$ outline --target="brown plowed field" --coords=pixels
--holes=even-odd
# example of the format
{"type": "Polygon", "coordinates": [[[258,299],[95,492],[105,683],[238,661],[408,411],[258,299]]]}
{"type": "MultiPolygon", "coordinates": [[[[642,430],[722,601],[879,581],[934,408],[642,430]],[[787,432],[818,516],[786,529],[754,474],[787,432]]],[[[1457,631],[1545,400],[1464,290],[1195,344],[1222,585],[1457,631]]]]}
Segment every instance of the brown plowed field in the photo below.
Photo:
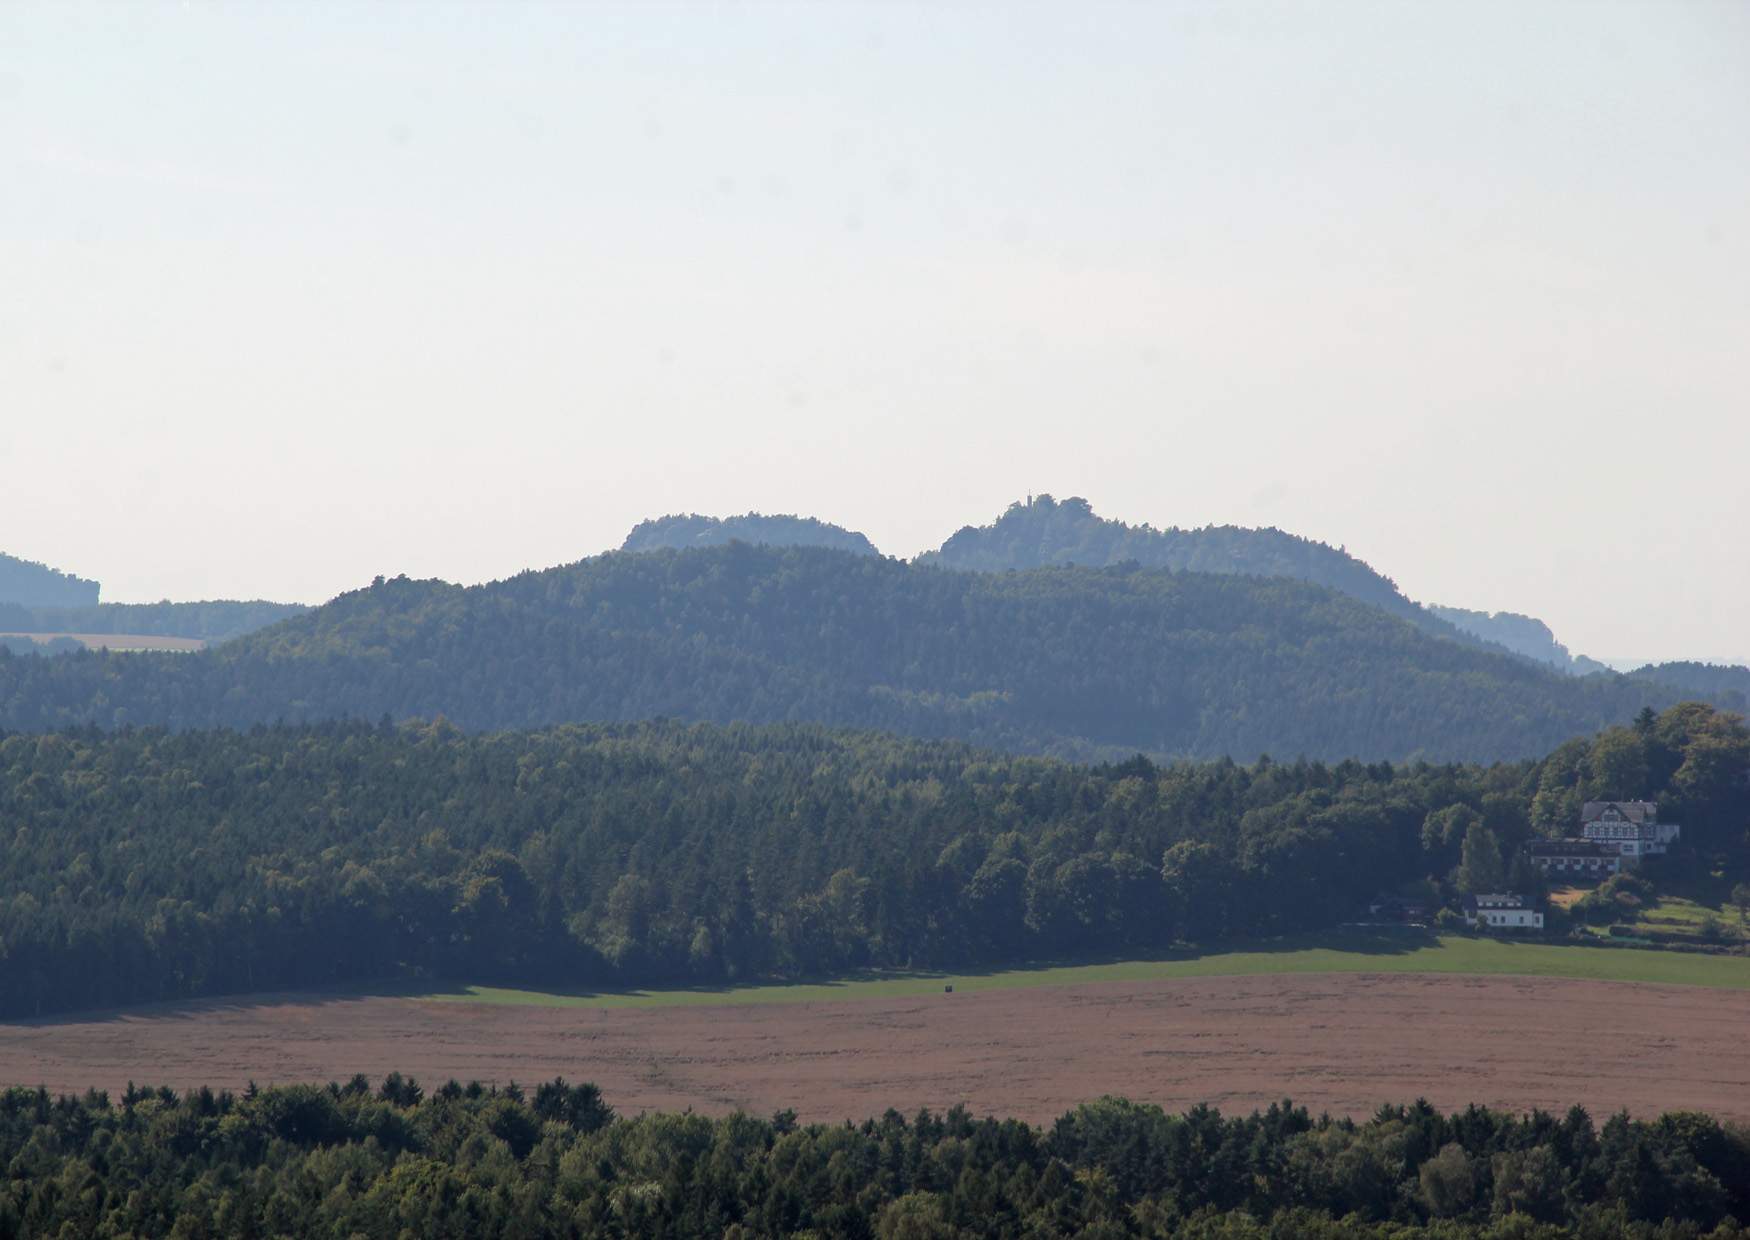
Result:
{"type": "Polygon", "coordinates": [[[129,1079],[177,1087],[333,1079],[399,1070],[432,1085],[450,1078],[533,1083],[556,1076],[597,1082],[621,1113],[689,1107],[706,1112],[795,1110],[806,1120],[835,1120],[965,1102],[975,1111],[1045,1122],[1085,1099],[1112,1092],[1178,1109],[1203,1101],[1242,1112],[1286,1096],[1315,1110],[1363,1117],[1384,1101],[1427,1099],[1449,1110],[1473,1102],[1518,1111],[1583,1104],[1595,1114],[1694,1109],[1750,1120],[1750,992],[1573,980],[1423,975],[1323,974],[1123,982],[815,1003],[597,1009],[506,1006],[399,998],[263,996],[243,1002],[178,1005],[97,1018],[0,1024],[0,1083],[46,1085],[52,1090],[121,1089],[129,1079]]]}

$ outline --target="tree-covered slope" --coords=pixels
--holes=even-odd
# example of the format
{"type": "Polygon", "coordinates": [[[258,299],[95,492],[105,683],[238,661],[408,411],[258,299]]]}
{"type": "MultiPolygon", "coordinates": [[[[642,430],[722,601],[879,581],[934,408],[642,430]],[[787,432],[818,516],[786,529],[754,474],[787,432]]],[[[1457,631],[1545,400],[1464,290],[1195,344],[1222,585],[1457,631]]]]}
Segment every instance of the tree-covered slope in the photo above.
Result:
{"type": "Polygon", "coordinates": [[[663,716],[712,721],[812,721],[960,738],[1011,750],[1090,756],[1130,753],[1251,758],[1261,752],[1322,757],[1493,759],[1534,755],[1569,737],[1677,700],[1675,690],[1619,677],[1565,678],[1515,659],[1433,638],[1375,608],[1300,581],[1141,570],[1061,568],[1011,574],[960,573],[817,549],[734,546],[708,550],[607,556],[474,588],[396,578],[209,652],[181,656],[85,654],[54,659],[0,658],[0,727],[41,730],[75,723],[245,726],[259,721],[442,715],[476,729],[663,716]]]}
{"type": "Polygon", "coordinates": [[[725,545],[733,541],[778,547],[799,546],[823,547],[868,555],[879,554],[865,535],[811,517],[805,518],[793,515],[766,515],[752,512],[743,515],[719,518],[690,514],[644,520],[632,529],[621,547],[621,551],[677,550],[725,545]]]}
{"type": "Polygon", "coordinates": [[[1750,667],[1682,661],[1646,665],[1628,674],[1634,678],[1676,687],[1689,694],[1708,699],[1733,710],[1744,711],[1750,704],[1750,667]]]}
{"type": "Polygon", "coordinates": [[[0,553],[0,603],[13,603],[25,606],[79,607],[96,605],[99,597],[100,583],[59,571],[43,564],[0,553]]]}
{"type": "Polygon", "coordinates": [[[1707,862],[1741,866],[1750,806],[1750,737],[1736,720],[1692,703],[1558,748],[1547,760],[1485,767],[1298,762],[1080,766],[933,741],[805,726],[603,725],[477,736],[440,723],[168,732],[149,730],[0,736],[0,1016],[419,973],[464,979],[625,985],[832,973],[869,966],[954,967],[1314,930],[1351,918],[1372,894],[1411,883],[1535,883],[1510,863],[1531,834],[1571,832],[1585,798],[1653,796],[1707,862]]]}

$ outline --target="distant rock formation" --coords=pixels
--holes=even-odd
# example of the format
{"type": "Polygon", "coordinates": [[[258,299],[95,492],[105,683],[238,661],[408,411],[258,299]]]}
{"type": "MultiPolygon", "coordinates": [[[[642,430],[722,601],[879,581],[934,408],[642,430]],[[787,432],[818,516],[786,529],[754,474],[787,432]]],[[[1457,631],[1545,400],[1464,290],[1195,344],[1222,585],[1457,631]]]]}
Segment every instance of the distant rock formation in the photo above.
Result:
{"type": "Polygon", "coordinates": [[[1428,604],[1429,610],[1462,630],[1500,645],[1513,652],[1568,672],[1574,672],[1574,658],[1544,621],[1526,615],[1503,611],[1493,613],[1465,608],[1428,604]]]}
{"type": "Polygon", "coordinates": [[[43,564],[0,553],[0,603],[12,603],[32,607],[69,607],[92,606],[98,603],[100,588],[99,582],[67,574],[43,564]]]}
{"type": "Polygon", "coordinates": [[[1222,574],[1289,578],[1320,584],[1428,628],[1445,629],[1446,625],[1426,625],[1428,617],[1387,578],[1342,549],[1276,529],[1221,526],[1186,529],[1135,525],[1097,516],[1086,498],[1073,497],[1060,501],[1045,493],[1014,503],[991,525],[963,527],[937,550],[918,556],[919,563],[973,571],[1017,570],[1071,564],[1098,568],[1132,561],[1145,567],[1222,574]]]}
{"type": "Polygon", "coordinates": [[[791,515],[766,515],[754,512],[720,519],[696,514],[670,515],[641,522],[628,534],[620,550],[634,552],[668,548],[682,549],[725,545],[733,541],[778,547],[802,546],[823,547],[866,555],[878,555],[877,549],[865,535],[814,518],[791,515]]]}

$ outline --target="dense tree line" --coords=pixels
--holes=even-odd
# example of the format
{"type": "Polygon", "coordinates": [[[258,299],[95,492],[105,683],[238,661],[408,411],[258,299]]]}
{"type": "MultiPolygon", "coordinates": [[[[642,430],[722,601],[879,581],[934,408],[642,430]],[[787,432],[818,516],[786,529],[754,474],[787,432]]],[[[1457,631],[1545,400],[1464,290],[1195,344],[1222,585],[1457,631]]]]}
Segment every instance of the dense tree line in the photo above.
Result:
{"type": "Polygon", "coordinates": [[[1568,738],[1679,700],[1676,690],[1617,676],[1574,678],[1432,637],[1374,607],[1304,582],[1118,567],[991,574],[951,572],[829,550],[736,545],[700,551],[613,554],[476,588],[398,579],[381,582],[260,632],[197,655],[87,654],[40,659],[0,656],[0,727],[41,731],[79,723],[205,727],[345,717],[445,717],[470,730],[664,717],[731,722],[809,721],[963,739],[1006,750],[1081,758],[1291,755],[1476,761],[1535,756],[1568,738]]]}
{"type": "Polygon", "coordinates": [[[1689,695],[1710,700],[1729,709],[1743,712],[1750,704],[1750,667],[1685,661],[1646,665],[1630,673],[1633,677],[1678,688],[1689,695]]]}
{"type": "Polygon", "coordinates": [[[924,741],[798,726],[621,725],[474,737],[444,724],[339,724],[184,733],[143,730],[3,736],[0,749],[0,1016],[410,975],[589,987],[817,975],[874,967],[954,967],[1302,932],[1350,920],[1380,889],[1485,890],[1536,879],[1516,866],[1522,840],[1572,829],[1583,797],[1655,794],[1700,847],[1740,859],[1750,808],[1750,738],[1736,719],[1689,705],[1560,749],[1546,761],[1486,767],[1297,762],[1073,765],[924,741]]]}
{"type": "Polygon", "coordinates": [[[0,553],[0,603],[16,603],[26,606],[83,607],[97,604],[100,590],[98,582],[62,572],[43,564],[0,553]]]}
{"type": "Polygon", "coordinates": [[[1474,1108],[1447,1116],[1424,1104],[1383,1107],[1365,1123],[1314,1116],[1288,1102],[1232,1119],[1203,1106],[1179,1116],[1111,1097],[1083,1104],[1045,1129],[953,1110],[832,1125],[799,1125],[793,1116],[659,1114],[617,1119],[594,1088],[554,1081],[531,1091],[448,1084],[430,1092],[394,1073],[375,1090],[367,1080],[224,1093],[129,1089],[119,1101],[15,1089],[0,1094],[0,1240],[26,1236],[643,1237],[838,1237],[925,1240],[983,1237],[1176,1237],[1186,1240],[1334,1240],[1354,1238],[1677,1240],[1750,1236],[1736,1220],[1750,1216],[1750,1131],[1695,1113],[1672,1113],[1648,1122],[1617,1114],[1598,1126],[1584,1110],[1516,1117],[1474,1108]]]}
{"type": "Polygon", "coordinates": [[[0,649],[15,655],[34,655],[49,656],[79,652],[86,648],[81,641],[62,635],[33,635],[20,633],[0,634],[0,649]]]}
{"type": "Polygon", "coordinates": [[[89,606],[28,606],[0,601],[0,632],[33,633],[124,634],[184,637],[220,642],[266,627],[308,609],[300,605],[260,601],[215,600],[198,602],[134,604],[97,604],[89,606]]]}
{"type": "Polygon", "coordinates": [[[734,541],[779,547],[800,546],[821,547],[874,556],[878,550],[865,535],[815,518],[751,512],[740,516],[717,518],[695,514],[673,515],[642,521],[630,531],[620,550],[630,552],[722,546],[734,541]]]}

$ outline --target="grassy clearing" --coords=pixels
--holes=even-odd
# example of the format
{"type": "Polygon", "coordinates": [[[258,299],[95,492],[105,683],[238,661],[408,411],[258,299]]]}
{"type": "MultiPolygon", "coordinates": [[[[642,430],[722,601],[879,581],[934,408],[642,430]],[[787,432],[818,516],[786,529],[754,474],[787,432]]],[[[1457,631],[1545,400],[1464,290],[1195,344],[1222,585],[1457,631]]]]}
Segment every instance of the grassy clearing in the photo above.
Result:
{"type": "Polygon", "coordinates": [[[1733,922],[1736,918],[1718,908],[1712,908],[1684,898],[1661,896],[1652,906],[1644,910],[1638,920],[1647,924],[1673,930],[1686,930],[1692,933],[1699,931],[1705,919],[1712,917],[1723,927],[1728,924],[1728,916],[1733,922]]]}
{"type": "Polygon", "coordinates": [[[1462,937],[1406,935],[1331,936],[1277,944],[1263,950],[1238,950],[1140,960],[1037,967],[969,974],[893,974],[864,976],[829,982],[586,993],[472,987],[413,996],[433,1000],[497,1004],[601,1008],[812,1002],[901,997],[939,992],[948,983],[959,993],[1021,987],[1222,976],[1298,973],[1422,973],[1547,977],[1689,985],[1750,990],[1750,959],[1643,950],[1523,943],[1462,937]]]}

